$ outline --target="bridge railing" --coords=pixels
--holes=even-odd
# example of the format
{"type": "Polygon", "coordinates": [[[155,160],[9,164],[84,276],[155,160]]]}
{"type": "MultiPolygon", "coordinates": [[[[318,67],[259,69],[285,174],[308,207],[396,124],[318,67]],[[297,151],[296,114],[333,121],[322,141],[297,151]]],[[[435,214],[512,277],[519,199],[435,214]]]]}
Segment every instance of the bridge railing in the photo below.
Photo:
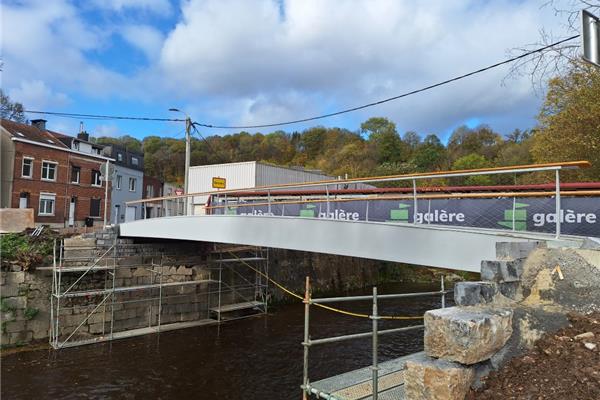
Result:
{"type": "Polygon", "coordinates": [[[258,215],[332,219],[339,220],[462,226],[520,231],[552,232],[559,238],[564,223],[570,224],[567,233],[595,236],[599,234],[595,226],[597,213],[579,212],[580,203],[586,203],[584,208],[589,209],[590,196],[600,196],[600,190],[566,191],[560,189],[560,174],[563,170],[589,167],[590,163],[586,161],[569,162],[424,173],[285,184],[192,193],[176,196],[170,196],[127,202],[128,206],[140,204],[146,209],[142,214],[149,217],[210,214],[217,215],[258,215]],[[534,172],[551,172],[554,176],[554,190],[527,192],[475,193],[422,193],[418,190],[420,181],[447,178],[461,178],[491,175],[521,175],[534,172]],[[388,183],[389,182],[409,182],[412,186],[412,193],[388,195],[354,195],[340,197],[338,188],[354,184],[388,183]],[[307,190],[321,189],[321,194],[291,198],[287,193],[291,190],[307,190]],[[569,196],[564,200],[560,195],[569,196]],[[579,230],[572,230],[575,225],[579,230]]]}

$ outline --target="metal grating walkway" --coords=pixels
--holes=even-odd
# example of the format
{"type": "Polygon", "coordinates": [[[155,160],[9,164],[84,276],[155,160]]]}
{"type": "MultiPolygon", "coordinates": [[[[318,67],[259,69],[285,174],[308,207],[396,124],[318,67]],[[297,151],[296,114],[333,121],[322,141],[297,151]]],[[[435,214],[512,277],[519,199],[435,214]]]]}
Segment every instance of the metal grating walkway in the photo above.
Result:
{"type": "MultiPolygon", "coordinates": [[[[324,379],[310,384],[311,392],[318,397],[327,398],[333,400],[368,400],[372,399],[372,371],[370,367],[367,367],[324,379]]],[[[404,368],[407,361],[417,357],[423,353],[416,353],[410,355],[384,362],[379,365],[378,395],[378,399],[383,400],[404,400],[404,368]]]]}
{"type": "Polygon", "coordinates": [[[214,307],[209,310],[219,313],[224,313],[233,311],[253,308],[258,307],[264,307],[265,303],[258,301],[251,301],[247,302],[238,303],[223,305],[220,307],[214,307]]]}

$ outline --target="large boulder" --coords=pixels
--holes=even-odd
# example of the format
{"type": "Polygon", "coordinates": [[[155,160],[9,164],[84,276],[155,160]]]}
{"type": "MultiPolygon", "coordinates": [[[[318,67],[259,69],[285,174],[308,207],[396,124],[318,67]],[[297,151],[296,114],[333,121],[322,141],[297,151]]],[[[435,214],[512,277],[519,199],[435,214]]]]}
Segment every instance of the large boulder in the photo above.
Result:
{"type": "Polygon", "coordinates": [[[415,359],[407,361],[404,374],[405,388],[405,400],[463,400],[473,380],[475,374],[474,368],[451,362],[444,360],[430,358],[423,354],[419,357],[415,359]]]}
{"type": "Polygon", "coordinates": [[[453,307],[427,311],[424,320],[425,325],[424,344],[426,354],[430,356],[469,365],[477,363],[488,359],[504,346],[512,334],[512,310],[507,308],[475,307],[453,307]]]}

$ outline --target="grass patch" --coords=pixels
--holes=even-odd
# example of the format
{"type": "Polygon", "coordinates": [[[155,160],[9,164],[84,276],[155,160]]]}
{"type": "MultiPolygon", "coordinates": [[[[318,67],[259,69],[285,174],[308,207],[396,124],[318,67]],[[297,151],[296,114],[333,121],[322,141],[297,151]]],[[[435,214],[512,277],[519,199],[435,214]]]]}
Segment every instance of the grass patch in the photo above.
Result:
{"type": "Polygon", "coordinates": [[[25,270],[43,265],[48,262],[52,255],[53,251],[54,241],[59,235],[49,229],[45,229],[39,236],[31,237],[27,232],[17,233],[0,234],[0,255],[3,266],[8,265],[15,262],[25,270]]]}

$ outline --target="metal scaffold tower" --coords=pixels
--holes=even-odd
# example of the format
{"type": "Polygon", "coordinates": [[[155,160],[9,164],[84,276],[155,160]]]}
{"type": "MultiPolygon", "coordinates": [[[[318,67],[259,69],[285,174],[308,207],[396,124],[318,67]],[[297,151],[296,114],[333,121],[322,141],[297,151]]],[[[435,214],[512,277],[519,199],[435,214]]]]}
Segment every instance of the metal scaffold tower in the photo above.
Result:
{"type": "Polygon", "coordinates": [[[267,312],[268,297],[268,281],[263,277],[268,275],[268,250],[263,248],[245,247],[216,249],[211,253],[206,268],[194,269],[180,266],[182,255],[167,255],[162,252],[148,256],[130,255],[144,252],[135,248],[144,245],[122,244],[115,238],[111,245],[103,247],[65,245],[64,241],[55,243],[52,271],[51,318],[50,345],[56,349],[100,342],[183,328],[213,324],[267,312]],[[251,268],[241,269],[238,264],[251,264],[251,268]]]}
{"type": "Polygon", "coordinates": [[[209,299],[208,316],[219,321],[237,319],[255,315],[259,313],[267,314],[268,310],[269,290],[269,253],[267,248],[249,246],[227,247],[220,247],[215,245],[211,262],[211,273],[218,277],[213,285],[217,286],[216,291],[209,292],[209,299]],[[216,296],[210,296],[216,292],[216,296]]]}

